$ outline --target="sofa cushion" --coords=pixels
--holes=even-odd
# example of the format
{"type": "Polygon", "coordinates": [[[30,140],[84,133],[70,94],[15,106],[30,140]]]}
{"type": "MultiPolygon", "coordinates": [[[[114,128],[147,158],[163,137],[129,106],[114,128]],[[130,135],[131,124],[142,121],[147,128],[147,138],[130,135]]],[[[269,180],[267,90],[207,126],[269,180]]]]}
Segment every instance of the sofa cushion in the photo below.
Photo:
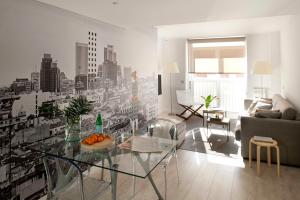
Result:
{"type": "Polygon", "coordinates": [[[270,110],[272,109],[272,104],[271,103],[267,103],[261,102],[260,101],[256,104],[255,108],[257,109],[270,110]]]}
{"type": "Polygon", "coordinates": [[[282,114],[281,113],[279,110],[262,110],[260,111],[259,111],[255,113],[255,117],[262,118],[269,118],[276,119],[280,119],[282,114]]]}
{"type": "Polygon", "coordinates": [[[300,113],[297,113],[296,120],[299,121],[300,121],[300,113]]]}
{"type": "Polygon", "coordinates": [[[289,102],[280,95],[277,94],[273,96],[273,106],[272,110],[280,110],[281,114],[282,112],[281,118],[284,119],[290,120],[294,120],[296,119],[297,111],[289,102]]]}
{"type": "Polygon", "coordinates": [[[247,111],[248,112],[250,116],[254,116],[256,112],[257,109],[261,109],[268,110],[272,109],[272,100],[261,98],[255,98],[252,102],[247,111]]]}

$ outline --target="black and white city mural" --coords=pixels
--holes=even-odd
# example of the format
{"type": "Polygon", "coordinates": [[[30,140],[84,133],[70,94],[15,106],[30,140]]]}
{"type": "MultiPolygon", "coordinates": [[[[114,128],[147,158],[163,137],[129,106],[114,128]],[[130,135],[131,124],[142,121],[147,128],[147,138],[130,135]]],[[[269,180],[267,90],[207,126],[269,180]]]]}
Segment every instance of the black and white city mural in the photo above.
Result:
{"type": "Polygon", "coordinates": [[[104,130],[112,132],[120,131],[134,120],[141,126],[157,115],[157,69],[155,57],[155,41],[139,33],[131,32],[105,24],[98,24],[89,19],[33,1],[23,2],[15,0],[11,1],[4,1],[3,6],[0,10],[0,22],[3,29],[1,41],[0,60],[1,73],[0,80],[0,199],[37,199],[46,193],[44,167],[41,161],[41,155],[24,149],[28,145],[40,139],[64,133],[65,129],[65,121],[59,112],[54,112],[57,108],[61,110],[74,98],[83,95],[92,102],[93,110],[81,120],[82,130],[94,130],[97,113],[101,112],[104,122],[104,130]],[[153,48],[146,50],[142,43],[146,40],[145,44],[153,44],[153,48]],[[42,111],[49,107],[53,110],[48,113],[42,111]],[[39,9],[41,13],[32,11],[39,9]],[[24,33],[24,37],[19,36],[24,33]],[[10,22],[6,21],[10,18],[10,22]],[[12,41],[11,37],[15,37],[12,41]]]}

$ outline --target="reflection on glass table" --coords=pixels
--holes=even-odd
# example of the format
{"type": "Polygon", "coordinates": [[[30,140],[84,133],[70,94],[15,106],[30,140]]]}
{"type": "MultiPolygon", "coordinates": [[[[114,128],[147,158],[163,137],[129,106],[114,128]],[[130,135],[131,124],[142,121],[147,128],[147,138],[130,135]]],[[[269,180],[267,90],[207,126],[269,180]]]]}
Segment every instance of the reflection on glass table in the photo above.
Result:
{"type": "MultiPolygon", "coordinates": [[[[151,173],[161,161],[171,153],[172,153],[178,141],[174,140],[154,137],[140,136],[138,137],[143,137],[143,140],[139,140],[138,143],[144,142],[144,145],[153,144],[155,148],[155,152],[151,152],[143,153],[129,149],[119,147],[119,141],[109,148],[94,150],[89,150],[83,149],[80,142],[68,142],[64,140],[64,134],[46,139],[32,144],[29,148],[32,150],[40,152],[45,154],[59,157],[70,160],[79,166],[93,166],[105,169],[110,170],[111,174],[112,188],[112,199],[116,199],[117,172],[140,178],[148,178],[152,185],[159,199],[163,199],[151,177],[151,173]]],[[[138,146],[143,146],[143,144],[138,144],[138,146]]]]}

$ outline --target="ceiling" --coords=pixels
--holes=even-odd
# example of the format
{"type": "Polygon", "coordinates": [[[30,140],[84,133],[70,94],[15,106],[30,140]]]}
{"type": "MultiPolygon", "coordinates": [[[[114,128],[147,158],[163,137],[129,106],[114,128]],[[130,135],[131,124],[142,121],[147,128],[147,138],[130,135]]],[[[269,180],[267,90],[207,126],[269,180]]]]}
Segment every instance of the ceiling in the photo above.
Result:
{"type": "Polygon", "coordinates": [[[283,29],[286,23],[290,19],[290,15],[283,16],[279,16],[271,17],[240,19],[230,20],[224,20],[209,22],[182,24],[170,25],[158,26],[158,36],[165,39],[172,38],[195,38],[204,37],[202,38],[211,37],[216,37],[233,36],[249,34],[256,34],[279,31],[283,29]]]}
{"type": "Polygon", "coordinates": [[[164,25],[192,23],[210,21],[235,19],[272,16],[284,15],[297,13],[300,9],[300,0],[39,0],[38,1],[71,11],[89,17],[118,26],[136,28],[164,25]],[[113,4],[114,1],[118,4],[113,4]]]}

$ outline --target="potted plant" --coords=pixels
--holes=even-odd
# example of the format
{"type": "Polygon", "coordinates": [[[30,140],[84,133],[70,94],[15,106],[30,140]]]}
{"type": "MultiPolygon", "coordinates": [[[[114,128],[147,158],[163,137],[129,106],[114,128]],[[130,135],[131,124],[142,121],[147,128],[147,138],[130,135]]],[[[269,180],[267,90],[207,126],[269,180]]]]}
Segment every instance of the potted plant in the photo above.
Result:
{"type": "Polygon", "coordinates": [[[80,96],[77,98],[72,99],[68,106],[64,109],[64,113],[66,120],[67,125],[66,130],[66,140],[69,141],[79,141],[80,139],[81,120],[81,116],[89,113],[92,109],[91,103],[84,96],[80,96]]]}
{"type": "Polygon", "coordinates": [[[218,97],[216,96],[209,95],[205,97],[203,96],[200,97],[203,99],[204,99],[204,103],[206,103],[204,105],[206,109],[208,109],[213,101],[218,97]]]}

